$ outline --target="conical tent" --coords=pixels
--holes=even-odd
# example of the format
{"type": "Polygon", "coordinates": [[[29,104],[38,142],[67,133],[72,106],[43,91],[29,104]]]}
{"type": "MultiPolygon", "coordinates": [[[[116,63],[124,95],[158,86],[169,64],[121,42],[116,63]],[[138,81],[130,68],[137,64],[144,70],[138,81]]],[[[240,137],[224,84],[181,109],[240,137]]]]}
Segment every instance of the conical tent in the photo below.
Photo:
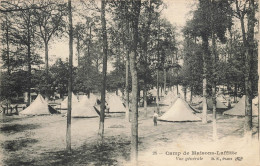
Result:
{"type": "Polygon", "coordinates": [[[74,105],[73,105],[71,113],[72,118],[73,117],[98,117],[98,115],[94,108],[94,105],[90,104],[92,102],[86,97],[88,96],[83,96],[81,100],[81,101],[74,105]]]}
{"type": "MultiPolygon", "coordinates": [[[[60,103],[61,105],[61,109],[67,109],[68,107],[68,96],[60,103]]],[[[72,106],[78,104],[78,101],[77,96],[74,95],[74,93],[72,93],[72,106]]]]}
{"type": "Polygon", "coordinates": [[[195,96],[193,96],[192,99],[192,103],[196,104],[196,105],[202,102],[203,100],[203,98],[201,96],[197,95],[195,96]]]}
{"type": "Polygon", "coordinates": [[[167,112],[165,112],[161,117],[157,118],[162,121],[170,121],[174,122],[174,121],[178,122],[185,121],[198,121],[202,120],[200,118],[196,116],[194,111],[183,99],[179,98],[173,103],[173,104],[167,112]]]}
{"type": "Polygon", "coordinates": [[[217,98],[217,100],[223,103],[227,103],[228,102],[226,98],[222,95],[218,95],[217,98]]]}
{"type": "Polygon", "coordinates": [[[48,104],[40,94],[39,93],[37,97],[31,104],[31,105],[22,111],[21,110],[20,114],[27,115],[45,115],[58,113],[60,113],[55,110],[55,109],[48,105],[48,104]]]}
{"type": "Polygon", "coordinates": [[[116,94],[112,94],[108,96],[107,101],[109,109],[109,113],[118,113],[122,112],[122,113],[126,112],[126,108],[124,106],[122,101],[119,96],[115,95],[116,94]]]}
{"type": "MultiPolygon", "coordinates": [[[[216,98],[216,108],[219,109],[227,109],[227,106],[223,104],[225,103],[222,103],[221,100],[220,102],[218,98],[216,98]]],[[[210,97],[208,100],[207,98],[207,103],[208,109],[212,109],[213,107],[213,101],[210,97]]]]}
{"type": "MultiPolygon", "coordinates": [[[[216,98],[216,108],[219,109],[227,109],[227,106],[216,98]]],[[[203,107],[203,104],[202,99],[201,97],[201,101],[196,104],[195,103],[197,102],[193,102],[193,108],[200,109],[204,108],[203,107]]],[[[213,102],[211,98],[207,98],[207,109],[213,109],[213,102]]]]}
{"type": "MultiPolygon", "coordinates": [[[[235,108],[233,108],[229,110],[224,112],[223,114],[226,115],[241,116],[245,116],[245,94],[234,107],[235,108]]],[[[252,104],[252,114],[253,116],[257,116],[258,114],[258,109],[256,105],[252,104]]]]}

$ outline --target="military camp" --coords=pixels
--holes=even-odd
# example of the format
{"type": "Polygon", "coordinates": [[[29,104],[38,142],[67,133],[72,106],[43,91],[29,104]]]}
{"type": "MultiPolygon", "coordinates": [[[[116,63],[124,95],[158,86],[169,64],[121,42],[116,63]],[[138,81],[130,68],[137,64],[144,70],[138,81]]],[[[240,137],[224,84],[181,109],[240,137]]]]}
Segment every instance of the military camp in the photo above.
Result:
{"type": "Polygon", "coordinates": [[[259,2],[254,0],[52,0],[0,0],[0,7],[0,139],[0,166],[135,166],[231,166],[259,166],[260,156],[260,118],[259,114],[260,74],[258,49],[259,41],[259,2]]]}

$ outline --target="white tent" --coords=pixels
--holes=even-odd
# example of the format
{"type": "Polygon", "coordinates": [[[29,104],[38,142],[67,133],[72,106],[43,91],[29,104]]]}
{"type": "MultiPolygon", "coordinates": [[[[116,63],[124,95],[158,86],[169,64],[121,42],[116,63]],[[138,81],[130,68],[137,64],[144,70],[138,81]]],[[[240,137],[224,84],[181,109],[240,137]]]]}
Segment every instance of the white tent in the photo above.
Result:
{"type": "MultiPolygon", "coordinates": [[[[61,105],[61,109],[67,109],[68,107],[68,96],[60,103],[61,105]]],[[[72,95],[72,106],[75,105],[79,104],[78,103],[77,95],[76,97],[73,92],[72,95]]]]}
{"type": "Polygon", "coordinates": [[[37,97],[31,104],[31,105],[22,111],[21,110],[20,114],[27,115],[44,115],[58,113],[55,109],[48,105],[48,104],[40,94],[39,93],[37,97]]]}
{"type": "Polygon", "coordinates": [[[196,116],[194,111],[183,99],[179,98],[173,103],[173,104],[167,112],[166,112],[160,117],[157,119],[164,121],[175,121],[179,122],[184,121],[198,121],[202,120],[200,118],[196,116]]]}
{"type": "Polygon", "coordinates": [[[202,96],[196,95],[197,96],[193,96],[192,99],[192,103],[197,104],[201,103],[203,100],[202,96]]]}
{"type": "Polygon", "coordinates": [[[120,97],[114,94],[110,94],[109,96],[108,94],[107,101],[109,109],[109,113],[115,113],[126,112],[126,108],[124,107],[123,102],[120,98],[120,97]]]}
{"type": "MultiPolygon", "coordinates": [[[[223,104],[225,103],[222,103],[221,100],[220,102],[218,98],[216,98],[216,108],[219,109],[227,109],[227,106],[223,104]]],[[[207,103],[208,109],[213,109],[213,101],[210,97],[208,100],[207,98],[207,103]]]]}
{"type": "Polygon", "coordinates": [[[228,103],[228,100],[222,95],[218,95],[217,98],[217,100],[223,103],[228,103]]]}
{"type": "Polygon", "coordinates": [[[98,115],[94,108],[94,103],[92,106],[91,102],[87,96],[83,96],[81,100],[77,104],[73,105],[71,113],[72,118],[73,117],[98,117],[98,115]]]}
{"type": "MultiPolygon", "coordinates": [[[[203,104],[202,97],[198,97],[196,102],[192,102],[194,103],[192,106],[192,107],[197,109],[201,109],[203,108],[203,104]]],[[[223,103],[217,98],[216,99],[216,108],[219,109],[227,109],[227,106],[223,103]]],[[[209,109],[213,109],[213,102],[211,98],[207,98],[207,108],[209,109]]]]}
{"type": "MultiPolygon", "coordinates": [[[[242,116],[245,116],[245,94],[234,107],[235,108],[233,108],[229,110],[224,112],[223,114],[226,115],[242,116]]],[[[252,105],[252,112],[253,116],[257,116],[258,114],[258,110],[257,105],[253,104],[252,105]]]]}

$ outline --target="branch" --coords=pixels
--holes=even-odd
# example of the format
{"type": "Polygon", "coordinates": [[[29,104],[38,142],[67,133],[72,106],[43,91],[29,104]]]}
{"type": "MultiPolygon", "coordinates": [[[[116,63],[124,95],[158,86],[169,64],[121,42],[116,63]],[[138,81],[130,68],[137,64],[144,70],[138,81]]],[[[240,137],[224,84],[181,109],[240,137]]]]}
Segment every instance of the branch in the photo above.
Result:
{"type": "MultiPolygon", "coordinates": [[[[0,9],[0,13],[14,12],[19,11],[23,11],[33,9],[42,9],[48,7],[50,4],[44,6],[38,7],[35,6],[31,7],[22,8],[17,5],[12,4],[8,2],[4,2],[6,3],[14,6],[17,8],[10,8],[4,9],[0,9]]],[[[3,1],[2,3],[4,3],[3,1]]]]}
{"type": "Polygon", "coordinates": [[[55,28],[54,26],[50,34],[47,38],[48,38],[47,41],[48,42],[49,41],[51,37],[55,32],[58,28],[63,16],[61,15],[57,23],[56,24],[55,28]]]}

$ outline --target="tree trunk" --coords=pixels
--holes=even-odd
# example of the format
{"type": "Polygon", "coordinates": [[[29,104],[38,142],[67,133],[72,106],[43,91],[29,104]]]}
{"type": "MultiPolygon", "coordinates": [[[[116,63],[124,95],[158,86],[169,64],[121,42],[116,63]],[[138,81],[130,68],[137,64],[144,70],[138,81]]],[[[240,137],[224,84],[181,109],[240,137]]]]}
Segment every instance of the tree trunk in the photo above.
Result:
{"type": "Polygon", "coordinates": [[[166,91],[167,77],[167,72],[165,67],[164,69],[164,88],[163,86],[164,93],[164,97],[166,95],[166,91]]]}
{"type": "Polygon", "coordinates": [[[158,87],[160,87],[160,90],[161,92],[159,96],[159,102],[161,98],[162,95],[163,97],[163,89],[162,84],[158,87]]]}
{"type": "Polygon", "coordinates": [[[158,114],[160,112],[159,105],[159,70],[157,67],[156,71],[157,73],[157,77],[156,88],[157,90],[156,97],[157,111],[158,114]]]}
{"type": "Polygon", "coordinates": [[[249,9],[247,14],[248,16],[248,24],[247,22],[248,28],[246,45],[246,49],[245,72],[245,87],[246,97],[245,120],[245,126],[244,124],[245,136],[253,137],[252,136],[252,98],[253,94],[252,89],[252,80],[251,76],[252,62],[254,54],[254,37],[255,17],[255,7],[254,0],[250,0],[249,3],[249,9]]]}
{"type": "Polygon", "coordinates": [[[203,50],[203,104],[202,119],[202,123],[207,123],[207,62],[206,62],[208,51],[208,38],[207,36],[203,36],[202,40],[203,50]]]}
{"type": "Polygon", "coordinates": [[[106,81],[107,63],[108,45],[107,40],[106,23],[105,14],[105,10],[106,4],[105,0],[102,0],[101,3],[101,21],[102,25],[103,49],[103,64],[102,79],[103,77],[102,84],[101,98],[101,102],[100,111],[101,109],[100,116],[99,129],[98,133],[99,137],[99,144],[103,144],[104,130],[105,109],[105,105],[106,87],[106,81]]]}
{"type": "Polygon", "coordinates": [[[178,82],[176,86],[177,91],[177,95],[179,95],[179,91],[178,82]]]}
{"type": "MultiPolygon", "coordinates": [[[[116,45],[116,73],[117,77],[119,74],[119,58],[120,56],[119,53],[120,55],[119,50],[120,45],[116,45]]],[[[118,95],[118,85],[117,83],[116,91],[116,95],[118,95]]],[[[112,42],[114,40],[112,35],[112,42]]],[[[119,77],[118,79],[120,79],[119,77]]]]}
{"type": "Polygon", "coordinates": [[[50,91],[49,88],[49,82],[50,84],[49,77],[49,65],[48,61],[49,63],[48,58],[49,60],[48,55],[48,41],[44,41],[45,49],[45,66],[46,78],[46,82],[47,88],[45,92],[46,92],[45,96],[48,100],[49,98],[49,94],[50,96],[49,91],[50,91]]]}
{"type": "Polygon", "coordinates": [[[48,58],[48,42],[46,41],[44,41],[45,51],[45,68],[47,76],[48,76],[49,65],[48,61],[49,63],[48,58]]]}
{"type": "Polygon", "coordinates": [[[90,36],[88,44],[88,59],[87,57],[88,66],[91,62],[91,60],[90,56],[91,58],[90,51],[91,41],[92,35],[91,24],[90,22],[89,32],[89,36],[90,36]]]}
{"type": "MultiPolygon", "coordinates": [[[[130,48],[125,44],[126,54],[125,71],[126,69],[125,78],[125,89],[126,109],[125,119],[128,123],[130,119],[129,113],[130,115],[129,108],[129,60],[130,62],[129,57],[129,52],[130,48]]],[[[125,29],[126,27],[127,36],[131,35],[130,34],[129,29],[130,29],[129,24],[129,20],[128,18],[124,18],[126,19],[126,24],[125,29]]],[[[125,11],[128,15],[128,9],[126,4],[125,7],[125,11]]]]}
{"type": "Polygon", "coordinates": [[[9,76],[10,74],[10,58],[9,43],[9,31],[8,18],[6,13],[5,17],[6,15],[6,42],[7,56],[7,70],[9,76]]]}
{"type": "Polygon", "coordinates": [[[31,18],[30,13],[28,19],[27,31],[28,35],[27,33],[28,37],[27,35],[28,42],[27,45],[28,43],[27,47],[28,51],[27,49],[28,59],[28,98],[27,105],[29,106],[31,102],[31,40],[30,25],[31,20],[30,16],[31,18]]]}
{"type": "Polygon", "coordinates": [[[213,110],[213,140],[217,140],[217,131],[216,114],[216,79],[217,75],[216,70],[216,57],[217,59],[216,50],[216,41],[215,32],[213,28],[214,28],[213,12],[212,11],[214,10],[213,7],[214,7],[213,4],[214,0],[212,0],[211,5],[210,4],[211,8],[211,31],[212,45],[211,49],[212,48],[211,52],[213,57],[212,56],[213,64],[213,76],[212,93],[213,110]]]}
{"type": "Polygon", "coordinates": [[[191,88],[190,93],[191,91],[190,96],[190,103],[192,103],[193,91],[193,86],[191,86],[191,88]]]}
{"type": "Polygon", "coordinates": [[[138,79],[136,61],[137,54],[138,32],[138,26],[141,3],[141,0],[132,0],[132,15],[133,13],[132,20],[132,35],[131,33],[132,38],[130,58],[130,67],[132,79],[132,108],[131,106],[132,112],[131,132],[132,133],[131,140],[131,157],[132,165],[138,165],[138,103],[137,98],[138,84],[138,79]]]}
{"type": "MultiPolygon", "coordinates": [[[[0,99],[2,102],[2,65],[0,65],[0,99]]],[[[3,107],[2,106],[2,111],[3,117],[5,115],[5,111],[3,107]]],[[[1,108],[0,107],[0,109],[1,109],[1,108]]]]}
{"type": "Polygon", "coordinates": [[[187,101],[187,89],[186,85],[182,88],[184,88],[184,100],[187,101]]]}
{"type": "MultiPolygon", "coordinates": [[[[152,20],[152,14],[151,10],[152,8],[152,4],[151,0],[149,0],[149,9],[148,20],[145,32],[146,32],[145,38],[144,41],[144,52],[145,62],[148,63],[147,60],[148,44],[148,42],[150,38],[150,27],[152,20]]],[[[144,94],[143,98],[144,102],[145,116],[146,118],[148,114],[147,105],[147,83],[146,78],[145,76],[144,83],[144,94]]],[[[145,67],[146,71],[147,69],[147,64],[145,67]]]]}
{"type": "Polygon", "coordinates": [[[126,69],[126,78],[125,82],[126,80],[125,85],[126,83],[125,87],[125,91],[126,103],[126,112],[125,117],[126,121],[129,121],[129,50],[127,50],[126,61],[126,67],[125,65],[126,69]]]}
{"type": "MultiPolygon", "coordinates": [[[[260,85],[260,78],[258,77],[258,142],[260,142],[260,115],[259,117],[260,113],[260,87],[259,89],[260,85]]],[[[260,49],[258,49],[258,75],[259,77],[260,75],[260,61],[259,63],[260,55],[260,49]]],[[[259,31],[258,34],[259,36],[259,31]]]]}
{"type": "Polygon", "coordinates": [[[234,99],[234,103],[237,103],[237,95],[238,85],[239,84],[235,83],[235,90],[234,99]]]}
{"type": "Polygon", "coordinates": [[[135,61],[135,53],[133,52],[131,52],[130,57],[130,67],[132,78],[132,104],[131,109],[132,113],[131,124],[131,131],[132,135],[131,142],[131,160],[135,163],[137,162],[138,148],[138,98],[137,96],[138,86],[137,71],[135,61]]]}
{"type": "Polygon", "coordinates": [[[145,117],[149,116],[148,115],[147,102],[147,85],[145,84],[147,84],[145,80],[144,82],[144,86],[143,95],[144,107],[145,113],[145,117]]]}
{"type": "Polygon", "coordinates": [[[157,111],[158,115],[160,113],[159,106],[159,64],[160,50],[159,46],[160,42],[159,44],[160,34],[159,36],[160,30],[160,22],[158,22],[158,30],[157,37],[158,41],[157,46],[157,58],[156,71],[157,75],[156,75],[157,77],[156,82],[156,86],[157,92],[156,97],[157,111]]]}
{"type": "MultiPolygon", "coordinates": [[[[245,116],[244,131],[244,135],[249,138],[252,136],[252,96],[250,75],[250,71],[251,65],[250,67],[251,57],[249,49],[251,41],[253,44],[254,36],[254,21],[255,17],[254,8],[254,0],[250,0],[249,3],[249,9],[247,13],[248,23],[248,30],[247,35],[248,33],[248,38],[246,38],[246,35],[244,21],[244,14],[241,14],[240,12],[239,16],[241,27],[242,34],[243,40],[243,46],[245,57],[245,75],[244,73],[245,81],[245,97],[246,95],[245,104],[245,116]]],[[[236,0],[236,8],[238,12],[240,10],[238,6],[238,0],[236,0]]]]}
{"type": "MultiPolygon", "coordinates": [[[[10,68],[10,54],[9,39],[9,30],[8,19],[7,14],[5,15],[6,19],[6,47],[7,51],[6,49],[7,53],[7,69],[8,79],[12,78],[10,76],[11,73],[10,68]]],[[[10,101],[10,97],[8,94],[7,100],[8,104],[10,101]]],[[[7,112],[8,114],[8,110],[7,108],[7,112]]]]}
{"type": "Polygon", "coordinates": [[[68,89],[68,103],[67,120],[67,124],[66,139],[66,143],[67,147],[66,149],[68,153],[71,153],[71,118],[72,100],[72,77],[73,59],[73,32],[72,17],[71,4],[71,0],[68,0],[68,4],[69,20],[69,72],[68,89]]]}
{"type": "Polygon", "coordinates": [[[80,41],[79,32],[77,32],[77,48],[76,46],[77,51],[77,55],[78,67],[80,66],[80,41]]]}

